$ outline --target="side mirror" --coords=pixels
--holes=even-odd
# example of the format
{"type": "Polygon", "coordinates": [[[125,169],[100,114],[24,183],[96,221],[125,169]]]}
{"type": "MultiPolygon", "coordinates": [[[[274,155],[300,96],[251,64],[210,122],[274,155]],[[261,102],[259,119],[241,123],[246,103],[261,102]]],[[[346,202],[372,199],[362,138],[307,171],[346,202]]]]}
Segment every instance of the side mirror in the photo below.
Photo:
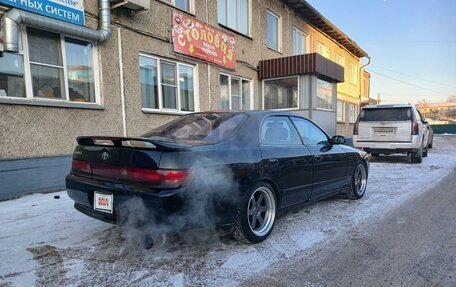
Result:
{"type": "Polygon", "coordinates": [[[344,144],[346,141],[345,137],[338,135],[336,135],[331,138],[331,144],[344,144]]]}

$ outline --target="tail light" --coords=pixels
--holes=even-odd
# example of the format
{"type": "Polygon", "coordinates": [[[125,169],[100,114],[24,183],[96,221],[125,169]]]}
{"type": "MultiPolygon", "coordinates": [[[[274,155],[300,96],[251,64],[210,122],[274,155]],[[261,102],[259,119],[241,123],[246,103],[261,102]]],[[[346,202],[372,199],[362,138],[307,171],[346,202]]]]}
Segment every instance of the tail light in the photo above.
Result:
{"type": "Polygon", "coordinates": [[[412,135],[417,135],[419,134],[419,130],[417,121],[413,120],[412,121],[412,135]]]}
{"type": "Polygon", "coordinates": [[[358,135],[359,129],[359,125],[360,117],[358,117],[354,125],[353,131],[353,135],[358,135]]]}
{"type": "Polygon", "coordinates": [[[161,188],[175,188],[181,186],[188,177],[188,170],[149,169],[145,168],[129,167],[109,165],[105,164],[93,163],[77,160],[73,160],[71,173],[88,175],[103,178],[119,180],[139,183],[161,188]]]}
{"type": "Polygon", "coordinates": [[[91,164],[89,162],[77,160],[73,160],[72,163],[72,167],[71,172],[74,173],[92,174],[91,164]]]}

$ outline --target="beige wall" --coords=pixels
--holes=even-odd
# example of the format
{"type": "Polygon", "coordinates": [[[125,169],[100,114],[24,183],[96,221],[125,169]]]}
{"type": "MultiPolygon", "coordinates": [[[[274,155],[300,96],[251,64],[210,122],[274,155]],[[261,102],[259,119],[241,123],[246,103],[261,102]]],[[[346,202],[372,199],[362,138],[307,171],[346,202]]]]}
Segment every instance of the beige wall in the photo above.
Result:
{"type": "MultiPolygon", "coordinates": [[[[233,71],[173,52],[171,40],[171,19],[174,8],[159,1],[151,0],[151,9],[131,17],[119,15],[117,11],[113,9],[112,26],[112,35],[107,41],[98,46],[101,100],[104,110],[96,110],[54,107],[45,107],[26,105],[15,105],[0,103],[0,159],[49,156],[71,154],[75,144],[75,137],[82,135],[122,135],[121,90],[120,80],[123,80],[124,88],[127,136],[138,136],[150,129],[177,117],[173,115],[144,113],[141,108],[141,101],[138,57],[140,52],[195,65],[199,80],[197,84],[197,96],[199,100],[199,110],[220,109],[219,84],[219,72],[234,75],[253,80],[254,109],[260,109],[262,104],[261,93],[261,84],[257,79],[257,67],[260,60],[288,56],[292,55],[292,29],[295,25],[309,34],[309,52],[316,52],[316,41],[321,41],[331,48],[331,60],[335,61],[335,51],[346,57],[347,65],[350,60],[359,64],[357,59],[334,42],[295,15],[294,11],[284,6],[282,1],[264,0],[252,0],[251,34],[250,38],[224,28],[217,23],[217,1],[196,0],[196,18],[220,29],[235,35],[237,40],[237,69],[233,71]],[[266,12],[269,7],[282,16],[282,51],[278,52],[268,48],[266,44],[266,12]],[[120,79],[118,49],[121,49],[123,68],[123,79],[120,79]]],[[[96,17],[98,10],[97,0],[85,0],[86,25],[93,28],[97,27],[96,17]]],[[[339,95],[353,102],[358,94],[348,83],[338,85],[339,95]]]]}

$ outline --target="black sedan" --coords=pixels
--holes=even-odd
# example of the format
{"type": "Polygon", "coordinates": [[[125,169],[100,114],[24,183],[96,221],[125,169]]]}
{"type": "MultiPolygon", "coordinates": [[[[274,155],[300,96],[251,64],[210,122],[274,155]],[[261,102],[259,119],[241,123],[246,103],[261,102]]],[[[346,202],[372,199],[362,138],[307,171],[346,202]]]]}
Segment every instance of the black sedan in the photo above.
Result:
{"type": "Polygon", "coordinates": [[[240,241],[254,243],[263,241],[270,235],[277,215],[298,207],[338,194],[343,194],[352,199],[361,199],[366,191],[368,172],[368,158],[365,152],[343,145],[345,138],[341,136],[330,137],[312,121],[293,113],[265,111],[245,112],[205,112],[186,115],[153,130],[140,137],[79,137],[74,153],[71,172],[66,178],[66,185],[69,196],[75,201],[75,208],[83,213],[95,218],[112,223],[132,224],[136,226],[146,226],[143,230],[166,232],[215,227],[230,231],[240,241]]]}

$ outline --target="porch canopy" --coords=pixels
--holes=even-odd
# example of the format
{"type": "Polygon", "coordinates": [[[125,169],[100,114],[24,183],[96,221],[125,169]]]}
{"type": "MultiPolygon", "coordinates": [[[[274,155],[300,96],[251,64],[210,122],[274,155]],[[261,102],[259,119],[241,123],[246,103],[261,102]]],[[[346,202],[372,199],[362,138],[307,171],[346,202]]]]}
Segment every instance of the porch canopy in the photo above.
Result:
{"type": "Polygon", "coordinates": [[[344,82],[344,68],[341,66],[324,57],[317,53],[310,53],[301,55],[278,58],[259,61],[259,70],[258,72],[260,80],[264,79],[284,77],[307,74],[314,74],[321,78],[322,78],[329,82],[336,83],[344,82]]]}

